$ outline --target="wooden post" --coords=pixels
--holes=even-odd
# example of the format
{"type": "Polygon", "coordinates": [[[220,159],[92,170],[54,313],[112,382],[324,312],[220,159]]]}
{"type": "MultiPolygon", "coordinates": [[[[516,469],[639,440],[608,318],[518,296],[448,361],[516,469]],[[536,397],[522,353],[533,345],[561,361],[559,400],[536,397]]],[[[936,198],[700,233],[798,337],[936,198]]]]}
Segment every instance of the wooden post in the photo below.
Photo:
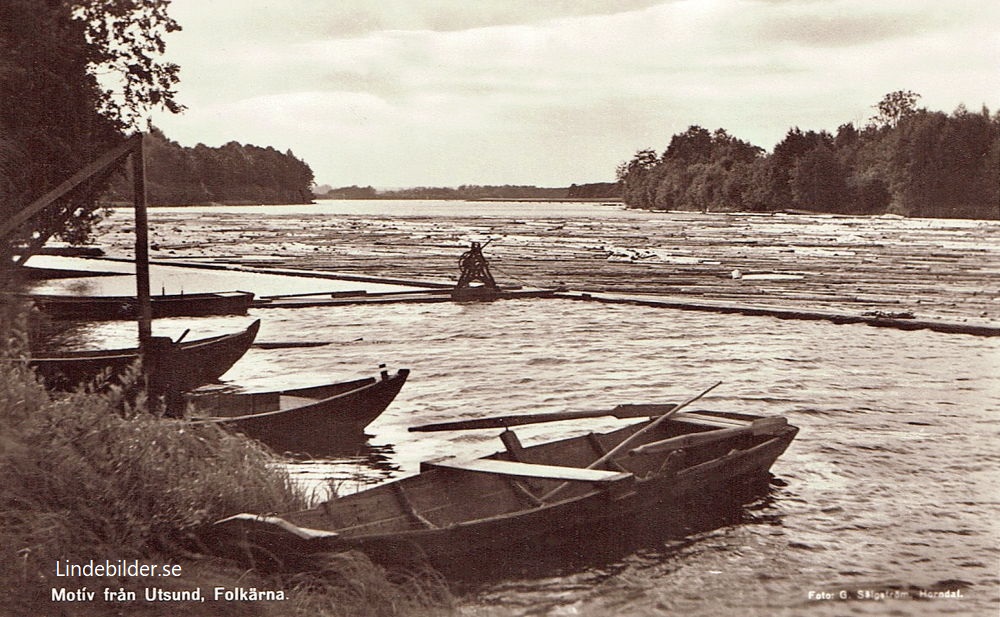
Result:
{"type": "Polygon", "coordinates": [[[149,267],[147,202],[144,151],[143,145],[144,135],[140,134],[132,154],[133,188],[136,244],[135,251],[136,282],[138,306],[138,330],[140,350],[145,354],[151,338],[151,311],[149,267]]]}

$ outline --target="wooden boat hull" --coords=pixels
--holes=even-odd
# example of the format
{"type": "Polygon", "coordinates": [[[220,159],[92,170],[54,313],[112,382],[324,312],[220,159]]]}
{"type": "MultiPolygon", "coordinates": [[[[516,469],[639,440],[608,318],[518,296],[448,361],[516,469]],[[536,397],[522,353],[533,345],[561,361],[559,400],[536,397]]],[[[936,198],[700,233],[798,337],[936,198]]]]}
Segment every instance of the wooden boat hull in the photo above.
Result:
{"type": "MultiPolygon", "coordinates": [[[[138,299],[133,296],[68,296],[31,294],[25,296],[42,312],[54,319],[103,320],[132,320],[138,318],[138,299]]],[[[255,293],[243,291],[220,292],[151,296],[151,318],[159,318],[181,316],[234,315],[246,315],[255,293]]]]}
{"type": "MultiPolygon", "coordinates": [[[[243,332],[166,345],[153,354],[150,387],[154,392],[187,391],[216,380],[229,370],[249,349],[259,330],[260,321],[256,320],[243,332]]],[[[49,354],[42,357],[33,357],[28,361],[49,389],[70,390],[82,385],[113,380],[140,358],[137,348],[115,350],[66,352],[49,354]]]]}
{"type": "Polygon", "coordinates": [[[609,493],[595,492],[579,498],[508,515],[442,529],[424,529],[396,534],[342,539],[341,547],[363,551],[378,562],[389,564],[398,563],[401,556],[424,556],[438,569],[453,572],[488,555],[491,560],[516,560],[525,556],[566,547],[588,546],[600,537],[653,512],[661,519],[667,518],[663,509],[688,514],[694,507],[710,508],[731,492],[739,492],[742,486],[765,477],[773,463],[792,440],[791,434],[785,442],[777,441],[757,450],[715,461],[708,467],[677,476],[641,481],[635,490],[617,496],[609,493]]]}
{"type": "Polygon", "coordinates": [[[213,423],[248,435],[281,450],[310,453],[315,456],[330,444],[342,443],[349,439],[363,436],[363,429],[373,421],[392,403],[409,376],[409,369],[400,369],[393,375],[385,373],[378,378],[372,377],[319,387],[253,394],[222,394],[191,397],[200,417],[194,417],[192,421],[200,423],[213,423]],[[282,399],[291,399],[294,406],[279,409],[282,399]]]}
{"type": "MultiPolygon", "coordinates": [[[[485,559],[494,562],[551,552],[556,545],[585,546],[599,540],[601,536],[653,515],[688,517],[693,509],[711,510],[748,486],[768,481],[770,467],[789,445],[799,429],[785,424],[771,434],[758,436],[745,434],[665,455],[644,454],[613,459],[623,472],[604,471],[608,481],[573,481],[561,492],[557,489],[566,482],[554,477],[513,478],[506,475],[440,467],[432,463],[419,474],[322,504],[317,508],[281,516],[279,526],[244,514],[218,523],[232,549],[294,561],[314,551],[359,549],[387,566],[424,558],[445,573],[469,568],[485,559]],[[545,498],[555,490],[558,497],[545,498]]],[[[513,457],[556,470],[578,471],[647,424],[642,423],[608,433],[573,438],[496,454],[476,461],[507,463],[513,457]]],[[[650,431],[650,441],[683,434],[692,428],[666,422],[667,428],[650,431]]],[[[699,412],[724,419],[749,418],[753,416],[699,412]]]]}

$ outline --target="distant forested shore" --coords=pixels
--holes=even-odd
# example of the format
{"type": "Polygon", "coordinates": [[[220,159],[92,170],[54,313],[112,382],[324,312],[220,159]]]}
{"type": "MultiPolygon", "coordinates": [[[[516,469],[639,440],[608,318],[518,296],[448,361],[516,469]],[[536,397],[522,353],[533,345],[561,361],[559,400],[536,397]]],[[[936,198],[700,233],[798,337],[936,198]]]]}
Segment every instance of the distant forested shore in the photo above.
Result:
{"type": "Polygon", "coordinates": [[[481,201],[486,200],[594,200],[612,200],[616,201],[621,199],[621,188],[618,182],[601,182],[585,184],[573,184],[568,187],[551,188],[526,185],[464,185],[457,187],[422,187],[387,190],[379,190],[369,186],[361,187],[355,185],[337,188],[321,187],[314,190],[316,197],[327,199],[400,199],[457,200],[481,201]]]}
{"type": "MultiPolygon", "coordinates": [[[[178,206],[216,203],[233,204],[307,204],[312,202],[313,173],[310,166],[290,152],[282,153],[272,147],[261,147],[232,141],[220,147],[210,147],[200,144],[193,147],[184,147],[170,140],[159,129],[153,129],[145,139],[147,198],[151,206],[173,205],[178,206]]],[[[132,190],[124,177],[119,177],[112,184],[106,199],[115,202],[129,202],[132,190]]]]}
{"type": "Polygon", "coordinates": [[[625,203],[630,207],[657,210],[730,211],[771,211],[790,210],[850,214],[897,214],[905,216],[992,219],[1000,219],[1000,114],[990,115],[988,108],[974,113],[961,106],[951,114],[915,108],[919,95],[906,90],[887,94],[875,108],[878,112],[863,129],[849,123],[840,126],[835,134],[791,128],[772,153],[728,134],[723,128],[711,132],[697,125],[673,137],[662,154],[646,148],[618,167],[617,174],[625,203]]]}
{"type": "MultiPolygon", "coordinates": [[[[220,147],[182,147],[154,129],[147,139],[147,186],[150,205],[241,204],[309,204],[314,197],[332,199],[535,200],[620,200],[633,209],[766,212],[791,210],[828,213],[875,215],[889,213],[915,217],[1000,219],[1000,114],[991,115],[987,108],[973,113],[961,106],[950,114],[915,107],[919,95],[905,90],[888,94],[875,108],[879,112],[861,129],[850,123],[841,125],[835,133],[792,128],[770,153],[721,129],[710,131],[697,125],[673,136],[663,153],[643,148],[616,170],[617,181],[550,187],[523,185],[464,185],[456,187],[420,187],[386,190],[368,186],[314,187],[312,169],[290,152],[232,142],[220,147]]],[[[111,201],[126,200],[130,190],[123,177],[112,184],[111,201]]]]}

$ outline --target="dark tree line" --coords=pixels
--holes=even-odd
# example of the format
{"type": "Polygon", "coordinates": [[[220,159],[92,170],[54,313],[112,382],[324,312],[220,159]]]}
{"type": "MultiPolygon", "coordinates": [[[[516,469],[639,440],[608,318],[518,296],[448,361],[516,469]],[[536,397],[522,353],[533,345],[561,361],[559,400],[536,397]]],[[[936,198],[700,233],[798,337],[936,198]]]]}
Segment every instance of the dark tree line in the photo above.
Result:
{"type": "Polygon", "coordinates": [[[370,186],[360,187],[356,185],[346,186],[347,187],[332,188],[316,195],[318,197],[329,199],[378,199],[378,192],[374,187],[370,186]]]}
{"type": "Polygon", "coordinates": [[[893,213],[918,217],[1000,218],[1000,113],[991,116],[987,108],[976,114],[961,107],[951,114],[915,108],[918,95],[904,90],[888,94],[876,107],[878,112],[862,130],[849,123],[840,126],[835,135],[792,128],[770,154],[719,129],[712,133],[697,125],[673,137],[661,156],[651,149],[642,150],[618,168],[617,174],[626,204],[637,208],[713,211],[759,211],[796,210],[856,214],[893,213]]]}
{"type": "MultiPolygon", "coordinates": [[[[234,141],[214,149],[201,144],[191,148],[182,146],[170,140],[158,129],[153,129],[145,140],[146,156],[147,194],[150,205],[187,205],[212,203],[283,204],[311,203],[313,176],[311,168],[290,151],[282,153],[272,147],[260,147],[248,144],[242,145],[234,141]]],[[[109,197],[113,200],[126,200],[130,190],[123,178],[115,184],[109,197]]]]}
{"type": "Polygon", "coordinates": [[[540,187],[529,185],[462,185],[456,188],[450,187],[419,187],[391,190],[378,190],[370,186],[360,187],[355,185],[331,189],[316,196],[331,199],[423,199],[446,200],[490,200],[575,199],[620,198],[620,190],[617,183],[609,183],[573,184],[569,187],[540,187]]]}
{"type": "Polygon", "coordinates": [[[526,185],[462,185],[458,187],[417,187],[388,190],[377,190],[370,186],[366,187],[351,186],[333,189],[321,197],[341,199],[405,199],[462,200],[565,198],[567,190],[563,188],[549,188],[526,185]]]}
{"type": "Polygon", "coordinates": [[[621,198],[621,189],[617,182],[597,182],[599,183],[572,184],[568,187],[566,196],[569,198],[592,199],[606,199],[617,200],[621,198]]]}
{"type": "Polygon", "coordinates": [[[527,185],[462,185],[456,188],[440,187],[420,187],[386,191],[378,193],[380,198],[399,199],[453,199],[468,200],[560,198],[565,197],[566,188],[550,188],[527,185]]]}

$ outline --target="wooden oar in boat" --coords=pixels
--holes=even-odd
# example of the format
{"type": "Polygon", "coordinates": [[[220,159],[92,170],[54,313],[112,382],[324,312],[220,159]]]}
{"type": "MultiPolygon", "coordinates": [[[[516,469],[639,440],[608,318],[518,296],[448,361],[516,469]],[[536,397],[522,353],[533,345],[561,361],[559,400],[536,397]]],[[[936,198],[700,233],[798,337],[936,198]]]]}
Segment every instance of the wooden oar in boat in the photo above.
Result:
{"type": "Polygon", "coordinates": [[[253,348],[266,349],[306,348],[323,346],[332,344],[332,341],[275,341],[271,342],[261,342],[252,344],[253,348]]]}
{"type": "Polygon", "coordinates": [[[576,411],[556,413],[527,414],[503,416],[429,424],[408,427],[409,432],[425,432],[480,429],[505,428],[513,426],[556,421],[593,418],[611,416],[618,418],[655,417],[673,410],[676,406],[672,404],[622,404],[610,410],[576,411]]]}
{"type": "MultiPolygon", "coordinates": [[[[627,438],[588,466],[587,469],[593,469],[617,456],[620,452],[628,450],[640,437],[652,430],[667,420],[672,416],[688,405],[701,398],[723,382],[719,381],[700,393],[675,406],[627,438]]],[[[564,482],[541,497],[539,501],[546,502],[570,483],[564,482]]]]}

